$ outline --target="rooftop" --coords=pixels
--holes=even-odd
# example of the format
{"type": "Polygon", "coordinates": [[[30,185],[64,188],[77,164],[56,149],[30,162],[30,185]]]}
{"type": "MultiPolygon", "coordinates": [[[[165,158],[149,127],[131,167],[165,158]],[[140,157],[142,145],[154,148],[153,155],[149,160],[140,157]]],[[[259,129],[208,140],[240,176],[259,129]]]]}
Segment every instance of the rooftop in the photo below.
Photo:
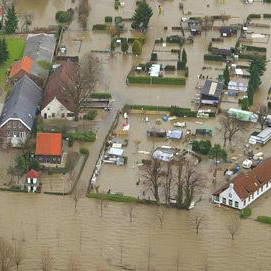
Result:
{"type": "Polygon", "coordinates": [[[221,95],[223,90],[223,84],[218,82],[215,82],[210,80],[206,80],[204,85],[201,91],[201,94],[211,96],[218,98],[220,98],[221,95]]]}
{"type": "Polygon", "coordinates": [[[36,142],[36,149],[35,154],[38,155],[42,155],[57,156],[61,155],[62,151],[62,134],[58,133],[37,133],[36,142]]]}
{"type": "Polygon", "coordinates": [[[37,171],[33,169],[29,170],[26,174],[26,178],[39,178],[40,177],[40,173],[37,171]]]}
{"type": "Polygon", "coordinates": [[[21,71],[25,71],[28,75],[29,73],[30,75],[33,62],[30,57],[26,56],[19,61],[13,64],[10,71],[9,77],[11,78],[18,74],[21,71]]]}

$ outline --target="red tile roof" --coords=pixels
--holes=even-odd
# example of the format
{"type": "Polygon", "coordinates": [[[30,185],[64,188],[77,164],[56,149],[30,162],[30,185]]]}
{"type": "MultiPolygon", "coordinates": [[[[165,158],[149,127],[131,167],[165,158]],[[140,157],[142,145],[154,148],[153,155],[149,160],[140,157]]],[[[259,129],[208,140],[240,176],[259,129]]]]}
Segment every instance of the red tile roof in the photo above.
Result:
{"type": "MultiPolygon", "coordinates": [[[[234,189],[237,194],[240,198],[240,199],[244,200],[247,198],[265,184],[269,181],[271,180],[271,158],[268,158],[256,167],[250,171],[246,173],[240,173],[229,182],[234,184],[234,189]]],[[[228,183],[222,187],[214,193],[212,194],[217,196],[229,187],[229,183],[228,183]]]]}
{"type": "Polygon", "coordinates": [[[22,58],[23,59],[13,64],[10,71],[9,77],[11,78],[13,77],[21,71],[25,71],[28,75],[29,73],[30,75],[33,62],[30,57],[26,56],[22,58]]]}
{"type": "Polygon", "coordinates": [[[32,169],[30,170],[26,173],[26,178],[39,178],[40,177],[40,173],[37,171],[32,169]]]}
{"type": "Polygon", "coordinates": [[[67,91],[65,88],[66,84],[73,86],[77,72],[78,66],[78,64],[70,61],[67,61],[55,70],[49,77],[48,82],[44,91],[44,95],[42,105],[42,109],[48,105],[55,97],[58,101],[70,111],[73,112],[74,110],[74,103],[72,98],[68,94],[67,96],[67,91]]]}
{"type": "Polygon", "coordinates": [[[62,135],[59,133],[37,133],[36,142],[36,149],[35,154],[38,155],[39,155],[60,156],[62,152],[62,135]]]}

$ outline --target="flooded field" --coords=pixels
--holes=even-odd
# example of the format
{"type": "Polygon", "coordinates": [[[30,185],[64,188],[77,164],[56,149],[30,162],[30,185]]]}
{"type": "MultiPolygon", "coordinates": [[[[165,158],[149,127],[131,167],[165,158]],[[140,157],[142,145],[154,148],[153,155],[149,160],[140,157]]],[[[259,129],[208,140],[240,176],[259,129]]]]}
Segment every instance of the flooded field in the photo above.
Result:
{"type": "MultiPolygon", "coordinates": [[[[235,214],[234,210],[215,207],[209,203],[210,194],[225,180],[222,173],[221,177],[214,188],[210,178],[206,179],[206,184],[202,192],[202,199],[192,211],[167,210],[162,228],[158,219],[159,207],[140,205],[133,205],[93,200],[82,197],[75,212],[73,197],[35,194],[0,192],[0,234],[11,243],[18,239],[22,242],[24,250],[24,261],[18,270],[41,270],[42,255],[48,249],[54,260],[53,270],[68,270],[68,266],[73,258],[79,263],[80,270],[123,270],[125,266],[129,270],[151,270],[162,271],[171,270],[194,271],[209,270],[242,271],[271,270],[270,250],[271,246],[269,240],[271,236],[270,226],[258,223],[253,220],[257,215],[271,215],[271,192],[266,194],[251,205],[253,211],[252,219],[242,220],[238,223],[235,240],[231,240],[228,228],[235,214]],[[199,213],[205,216],[198,235],[195,230],[194,218],[199,213]]],[[[104,75],[103,83],[105,88],[110,90],[115,99],[115,109],[126,104],[175,105],[189,107],[197,92],[198,75],[203,73],[214,78],[222,71],[224,64],[204,63],[203,54],[207,53],[209,43],[212,37],[218,37],[219,33],[215,31],[209,31],[195,38],[194,44],[184,44],[188,56],[189,76],[185,87],[126,85],[126,77],[132,66],[149,61],[155,39],[167,36],[170,32],[165,32],[164,27],[179,26],[181,17],[192,16],[219,15],[224,14],[232,16],[230,23],[243,23],[248,14],[256,12],[262,14],[271,8],[270,5],[257,2],[247,6],[240,0],[208,0],[199,1],[187,0],[183,2],[184,8],[183,13],[179,8],[179,0],[162,1],[163,13],[158,17],[158,6],[160,2],[147,0],[154,10],[147,34],[147,39],[141,56],[99,54],[103,63],[104,75]],[[212,67],[203,71],[203,66],[212,67]]],[[[90,1],[90,11],[87,31],[83,31],[75,18],[62,40],[67,46],[69,55],[83,55],[91,50],[107,50],[110,46],[110,36],[106,33],[95,33],[91,31],[93,24],[103,23],[105,15],[131,17],[135,7],[135,1],[127,0],[124,7],[116,11],[113,0],[90,1]]],[[[140,157],[134,153],[133,141],[139,138],[142,142],[139,148],[150,151],[154,143],[146,138],[146,127],[153,125],[154,119],[147,124],[131,116],[131,135],[127,149],[129,160],[127,168],[104,166],[100,176],[100,189],[106,191],[111,188],[114,192],[123,192],[136,196],[143,191],[135,184],[138,178],[136,162],[140,157]]],[[[44,27],[55,24],[55,12],[77,6],[78,0],[73,3],[69,0],[35,0],[16,0],[15,4],[20,15],[28,14],[32,16],[32,27],[44,27]]],[[[90,145],[90,157],[79,181],[86,189],[102,143],[108,127],[114,118],[117,110],[113,109],[103,120],[103,125],[99,124],[97,141],[90,145]]],[[[262,79],[263,83],[255,96],[255,105],[266,101],[267,93],[270,86],[270,63],[267,63],[268,69],[262,79]]],[[[235,152],[241,155],[247,136],[243,135],[234,142],[235,152]]],[[[232,37],[217,46],[222,48],[235,45],[236,38],[232,37]]],[[[207,175],[212,172],[213,164],[210,160],[202,162],[207,175]]],[[[270,28],[253,28],[254,33],[270,33],[270,28]]],[[[270,143],[260,149],[267,154],[271,153],[270,143]]],[[[221,143],[221,137],[217,129],[213,142],[221,143]]],[[[209,120],[203,125],[209,125],[216,129],[218,124],[209,120]]],[[[267,60],[270,56],[270,42],[267,46],[267,60]]],[[[61,191],[61,179],[57,185],[61,191]]],[[[191,129],[195,128],[195,124],[191,124],[191,129]]],[[[263,22],[270,24],[269,19],[263,22]]]]}

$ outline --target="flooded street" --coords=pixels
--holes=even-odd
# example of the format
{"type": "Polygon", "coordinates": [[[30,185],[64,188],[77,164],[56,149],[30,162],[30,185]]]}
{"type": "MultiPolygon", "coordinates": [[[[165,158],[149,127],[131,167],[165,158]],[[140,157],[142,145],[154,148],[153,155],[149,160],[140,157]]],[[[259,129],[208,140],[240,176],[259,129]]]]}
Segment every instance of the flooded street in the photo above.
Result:
{"type": "MultiPolygon", "coordinates": [[[[270,226],[253,221],[259,215],[271,215],[271,192],[267,193],[251,205],[253,211],[251,219],[242,219],[235,234],[235,240],[231,240],[228,228],[232,218],[236,214],[235,210],[214,207],[209,201],[211,192],[217,189],[208,178],[202,193],[202,200],[190,211],[167,209],[162,227],[158,218],[159,207],[140,204],[132,205],[126,203],[103,202],[82,197],[75,212],[73,197],[38,194],[0,192],[0,235],[12,243],[15,239],[22,241],[25,256],[19,270],[41,270],[42,253],[48,249],[54,258],[53,270],[67,270],[70,259],[74,257],[79,263],[80,270],[100,270],[113,271],[123,270],[123,265],[132,268],[127,270],[186,271],[215,271],[219,270],[232,271],[244,271],[271,270],[270,248],[271,231],[270,226]],[[203,215],[204,219],[198,235],[196,234],[194,219],[197,214],[203,215]],[[131,206],[133,211],[131,220],[131,206]]],[[[86,191],[97,156],[109,127],[113,121],[118,108],[126,104],[175,105],[189,107],[196,93],[197,75],[202,73],[202,67],[209,64],[204,62],[203,54],[207,52],[208,45],[214,33],[208,32],[196,37],[194,44],[184,44],[188,56],[189,76],[185,87],[168,86],[126,85],[126,78],[132,66],[149,61],[155,40],[173,33],[164,31],[164,26],[179,26],[180,18],[191,12],[191,16],[219,15],[224,14],[233,16],[233,22],[242,23],[249,13],[257,13],[262,14],[271,9],[270,5],[258,2],[250,5],[244,5],[242,0],[224,0],[224,5],[217,0],[184,0],[184,15],[179,8],[179,0],[162,1],[164,13],[158,17],[157,7],[160,2],[147,0],[155,10],[147,34],[147,39],[141,56],[99,54],[103,64],[103,88],[111,92],[115,100],[115,108],[105,118],[104,122],[97,127],[97,139],[95,143],[90,144],[90,156],[80,179],[86,191]]],[[[80,57],[91,50],[107,50],[110,46],[110,36],[106,33],[95,33],[91,31],[93,24],[103,23],[106,15],[128,17],[132,16],[135,6],[135,1],[127,0],[123,9],[115,12],[113,0],[89,1],[91,9],[89,14],[88,31],[82,31],[75,18],[64,37],[65,42],[68,46],[68,54],[75,55],[79,52],[80,57]],[[75,39],[83,40],[79,50],[78,43],[75,39]]],[[[78,0],[74,3],[70,0],[35,0],[15,0],[19,15],[29,14],[33,16],[31,28],[55,25],[55,11],[76,7],[78,0]]],[[[137,196],[141,188],[134,185],[137,179],[131,166],[126,170],[120,167],[111,171],[111,166],[106,165],[101,174],[101,190],[108,190],[108,183],[112,182],[112,188],[116,193],[120,185],[130,195],[137,196]]],[[[270,83],[270,62],[262,80],[263,84],[255,96],[255,104],[265,101],[270,83]]],[[[140,135],[145,138],[141,145],[142,149],[151,147],[143,129],[129,139],[129,153],[133,152],[133,142],[140,135]]],[[[215,142],[222,142],[218,131],[215,137],[215,142]]],[[[271,47],[267,46],[267,59],[270,59],[271,47]]],[[[267,145],[263,149],[270,154],[271,147],[267,145]]],[[[133,157],[129,162],[132,166],[138,158],[133,157]]],[[[141,124],[135,124],[131,129],[139,129],[141,124]]],[[[224,67],[218,63],[217,68],[224,67]]]]}

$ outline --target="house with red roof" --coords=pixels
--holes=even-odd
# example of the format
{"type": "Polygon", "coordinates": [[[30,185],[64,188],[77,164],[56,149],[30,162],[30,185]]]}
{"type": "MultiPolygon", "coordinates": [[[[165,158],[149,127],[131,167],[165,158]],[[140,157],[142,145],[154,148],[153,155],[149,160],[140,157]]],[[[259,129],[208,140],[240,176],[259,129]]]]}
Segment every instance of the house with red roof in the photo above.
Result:
{"type": "Polygon", "coordinates": [[[62,144],[63,146],[62,138],[62,134],[58,133],[37,133],[36,142],[35,158],[39,163],[44,164],[61,164],[62,156],[62,144]]]}
{"type": "Polygon", "coordinates": [[[212,198],[213,202],[224,205],[234,208],[239,209],[243,209],[249,205],[265,193],[271,188],[271,157],[258,164],[258,166],[247,172],[241,172],[236,176],[229,182],[212,194],[212,198]]]}
{"type": "Polygon", "coordinates": [[[40,191],[41,187],[40,180],[39,182],[40,174],[37,170],[31,169],[26,174],[26,180],[25,187],[27,188],[28,192],[35,192],[40,191]]]}
{"type": "Polygon", "coordinates": [[[72,79],[76,73],[78,68],[78,64],[68,61],[63,64],[57,68],[51,74],[48,79],[46,87],[44,91],[42,106],[41,114],[44,119],[66,119],[70,120],[74,119],[74,103],[70,95],[67,95],[66,82],[72,86],[74,83],[72,79]]]}

